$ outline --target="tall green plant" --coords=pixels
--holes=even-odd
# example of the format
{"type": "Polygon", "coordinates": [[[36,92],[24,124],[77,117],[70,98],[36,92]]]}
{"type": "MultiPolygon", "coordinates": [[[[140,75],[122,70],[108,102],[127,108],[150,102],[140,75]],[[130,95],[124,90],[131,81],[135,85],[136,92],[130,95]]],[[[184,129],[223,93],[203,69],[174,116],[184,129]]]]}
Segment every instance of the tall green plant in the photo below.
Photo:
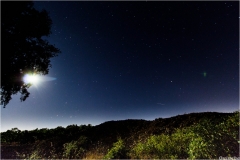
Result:
{"type": "Polygon", "coordinates": [[[82,136],[76,141],[72,141],[68,143],[66,143],[62,146],[64,146],[63,158],[74,159],[79,159],[83,158],[85,151],[85,146],[87,142],[87,138],[82,136]]]}
{"type": "Polygon", "coordinates": [[[154,158],[161,159],[170,159],[183,158],[187,158],[188,156],[188,152],[189,144],[193,138],[197,136],[193,132],[189,132],[189,130],[185,129],[177,129],[176,132],[171,135],[162,134],[160,135],[154,135],[149,137],[146,141],[147,142],[140,142],[132,149],[130,154],[132,159],[133,158],[145,158],[150,159],[154,158]]]}
{"type": "Polygon", "coordinates": [[[207,146],[206,147],[208,151],[208,158],[217,158],[221,156],[231,156],[231,157],[235,156],[239,156],[239,147],[238,143],[239,137],[239,112],[234,112],[234,114],[228,117],[217,123],[207,120],[202,121],[198,126],[193,127],[193,130],[199,135],[207,142],[207,146]]]}
{"type": "Polygon", "coordinates": [[[120,138],[119,137],[118,141],[113,144],[113,146],[104,157],[104,159],[114,159],[119,158],[117,159],[122,158],[127,158],[126,155],[127,157],[126,153],[127,153],[123,140],[120,138]]]}
{"type": "Polygon", "coordinates": [[[144,141],[146,142],[140,142],[135,145],[130,152],[130,158],[140,158],[147,159],[151,158],[164,159],[172,159],[179,158],[184,159],[188,158],[193,159],[215,159],[221,156],[226,156],[237,157],[239,153],[239,143],[238,145],[239,137],[239,112],[235,112],[235,113],[227,118],[215,117],[211,119],[202,119],[199,123],[189,127],[180,129],[176,129],[174,133],[170,135],[164,134],[151,136],[144,141]]]}

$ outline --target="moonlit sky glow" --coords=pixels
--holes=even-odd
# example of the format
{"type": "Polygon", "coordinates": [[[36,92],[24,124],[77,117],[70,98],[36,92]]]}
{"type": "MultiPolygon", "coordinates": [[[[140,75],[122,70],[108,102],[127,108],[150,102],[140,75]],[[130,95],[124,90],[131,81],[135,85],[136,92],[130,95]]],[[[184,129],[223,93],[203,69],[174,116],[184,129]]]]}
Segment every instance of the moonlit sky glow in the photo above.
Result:
{"type": "Polygon", "coordinates": [[[222,112],[232,112],[239,109],[239,1],[211,2],[168,2],[164,1],[122,2],[91,2],[73,1],[69,2],[45,1],[34,2],[34,7],[39,10],[46,9],[53,21],[51,37],[44,37],[62,51],[58,57],[51,59],[52,68],[50,68],[48,75],[37,78],[37,87],[31,86],[29,90],[30,95],[25,102],[20,102],[20,95],[15,95],[6,108],[1,108],[1,132],[16,127],[22,130],[30,130],[38,128],[52,128],[74,124],[89,124],[96,125],[110,120],[139,119],[152,120],[156,118],[173,116],[186,113],[211,111],[222,112]]]}
{"type": "Polygon", "coordinates": [[[39,82],[39,76],[37,75],[32,75],[34,74],[30,75],[32,74],[28,74],[24,75],[23,79],[24,83],[30,83],[35,85],[36,84],[39,82]]]}

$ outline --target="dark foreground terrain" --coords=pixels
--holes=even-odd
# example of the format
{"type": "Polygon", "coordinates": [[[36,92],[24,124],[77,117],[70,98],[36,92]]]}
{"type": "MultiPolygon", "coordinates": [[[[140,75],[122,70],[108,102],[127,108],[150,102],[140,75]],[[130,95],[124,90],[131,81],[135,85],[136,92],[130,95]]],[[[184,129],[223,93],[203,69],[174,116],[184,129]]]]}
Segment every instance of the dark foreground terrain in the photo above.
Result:
{"type": "Polygon", "coordinates": [[[16,128],[1,133],[1,159],[14,159],[18,158],[29,159],[40,159],[44,158],[59,159],[65,158],[70,159],[98,159],[102,158],[107,159],[117,158],[142,159],[150,159],[154,158],[163,159],[184,159],[188,158],[197,159],[218,159],[220,156],[225,157],[239,157],[239,112],[229,113],[206,112],[202,113],[195,113],[180,115],[169,118],[159,118],[152,121],[140,120],[132,120],[108,121],[96,126],[86,125],[76,126],[78,125],[70,125],[65,128],[60,126],[54,129],[49,129],[45,128],[28,131],[21,131],[16,128]]]}

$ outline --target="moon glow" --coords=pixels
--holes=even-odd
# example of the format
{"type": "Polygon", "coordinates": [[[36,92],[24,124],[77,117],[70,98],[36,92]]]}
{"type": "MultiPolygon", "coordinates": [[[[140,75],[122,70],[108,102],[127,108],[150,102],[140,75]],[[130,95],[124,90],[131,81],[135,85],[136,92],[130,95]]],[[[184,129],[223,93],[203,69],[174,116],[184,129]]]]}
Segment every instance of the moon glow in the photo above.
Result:
{"type": "Polygon", "coordinates": [[[26,74],[23,78],[24,83],[28,84],[29,83],[34,85],[38,83],[39,81],[39,77],[40,76],[36,75],[32,74],[34,75],[26,74]]]}

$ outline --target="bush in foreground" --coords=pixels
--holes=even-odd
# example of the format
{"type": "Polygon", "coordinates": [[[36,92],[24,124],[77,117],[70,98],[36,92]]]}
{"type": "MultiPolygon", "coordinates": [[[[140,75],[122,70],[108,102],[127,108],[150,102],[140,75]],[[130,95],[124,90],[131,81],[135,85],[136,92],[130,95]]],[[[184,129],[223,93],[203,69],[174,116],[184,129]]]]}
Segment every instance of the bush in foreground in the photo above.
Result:
{"type": "Polygon", "coordinates": [[[177,129],[173,134],[169,135],[165,134],[157,135],[153,135],[148,138],[143,142],[138,142],[132,149],[129,154],[131,158],[137,158],[150,159],[154,158],[161,159],[184,159],[188,158],[193,159],[216,159],[222,156],[237,157],[239,153],[239,146],[238,142],[239,136],[239,112],[235,112],[234,115],[230,116],[226,119],[219,122],[218,120],[212,121],[208,119],[204,119],[197,124],[187,128],[177,129]]]}
{"type": "Polygon", "coordinates": [[[127,151],[124,144],[123,140],[120,138],[121,139],[117,139],[119,140],[113,144],[113,146],[104,157],[104,159],[115,159],[126,158],[127,154],[126,155],[127,151]]]}

